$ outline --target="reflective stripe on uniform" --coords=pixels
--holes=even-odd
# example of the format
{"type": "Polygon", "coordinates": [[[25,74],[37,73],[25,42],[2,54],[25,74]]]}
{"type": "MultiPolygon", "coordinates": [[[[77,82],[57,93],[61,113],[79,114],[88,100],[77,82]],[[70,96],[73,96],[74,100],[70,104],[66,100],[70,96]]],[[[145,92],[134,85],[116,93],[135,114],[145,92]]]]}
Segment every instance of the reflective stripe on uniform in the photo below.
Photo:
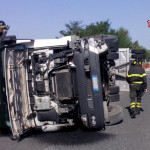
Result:
{"type": "Polygon", "coordinates": [[[141,108],[141,103],[137,102],[136,105],[137,108],[141,108]]]}
{"type": "Polygon", "coordinates": [[[7,26],[3,25],[5,26],[1,26],[1,28],[5,28],[7,26]]]}
{"type": "Polygon", "coordinates": [[[142,104],[138,102],[135,104],[140,105],[142,104]]]}
{"type": "Polygon", "coordinates": [[[137,103],[133,102],[129,104],[131,105],[131,106],[136,104],[137,103]]]}
{"type": "Polygon", "coordinates": [[[136,103],[135,102],[131,102],[133,103],[130,103],[130,108],[132,108],[130,109],[135,108],[136,103]]]}
{"type": "Polygon", "coordinates": [[[136,81],[134,82],[131,83],[141,84],[144,82],[142,81],[136,81]]]}
{"type": "Polygon", "coordinates": [[[135,108],[135,105],[131,105],[133,106],[130,106],[130,108],[135,108]]]}
{"type": "Polygon", "coordinates": [[[141,74],[143,75],[139,74],[131,74],[130,76],[127,72],[127,77],[141,77],[141,78],[147,75],[145,74],[147,73],[141,74]]]}

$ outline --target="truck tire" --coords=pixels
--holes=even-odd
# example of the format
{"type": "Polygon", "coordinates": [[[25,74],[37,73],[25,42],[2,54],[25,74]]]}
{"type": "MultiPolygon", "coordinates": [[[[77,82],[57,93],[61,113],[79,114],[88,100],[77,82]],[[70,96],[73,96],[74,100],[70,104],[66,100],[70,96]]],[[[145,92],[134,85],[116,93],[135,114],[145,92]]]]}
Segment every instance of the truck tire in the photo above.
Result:
{"type": "Polygon", "coordinates": [[[114,94],[119,93],[119,86],[109,86],[109,90],[110,94],[114,94]]]}
{"type": "Polygon", "coordinates": [[[145,54],[145,50],[138,50],[132,49],[131,52],[133,54],[145,54]]]}
{"type": "Polygon", "coordinates": [[[121,122],[123,119],[123,112],[122,108],[118,105],[114,104],[110,104],[109,107],[108,116],[109,114],[109,123],[106,123],[107,126],[112,125],[114,125],[121,122]]]}
{"type": "Polygon", "coordinates": [[[104,35],[103,38],[105,41],[109,49],[109,51],[113,52],[117,52],[118,50],[118,38],[116,36],[110,35],[104,35]]]}
{"type": "Polygon", "coordinates": [[[109,62],[110,66],[115,66],[116,65],[114,60],[110,60],[109,62]]]}
{"type": "Polygon", "coordinates": [[[146,58],[145,54],[135,54],[131,56],[132,58],[137,59],[145,59],[146,58]]]}
{"type": "Polygon", "coordinates": [[[109,52],[106,57],[107,60],[111,60],[114,59],[112,60],[119,59],[119,54],[115,52],[109,52]]]}
{"type": "Polygon", "coordinates": [[[110,101],[113,102],[118,102],[120,99],[120,95],[118,94],[112,94],[108,95],[110,96],[110,101]]]}

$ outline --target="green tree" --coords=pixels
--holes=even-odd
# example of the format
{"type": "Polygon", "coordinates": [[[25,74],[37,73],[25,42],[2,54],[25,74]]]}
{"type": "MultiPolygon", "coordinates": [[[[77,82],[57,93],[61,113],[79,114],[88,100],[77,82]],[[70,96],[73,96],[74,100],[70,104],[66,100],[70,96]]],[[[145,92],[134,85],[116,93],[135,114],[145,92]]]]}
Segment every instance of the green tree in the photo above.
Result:
{"type": "Polygon", "coordinates": [[[150,50],[146,50],[146,60],[149,61],[150,61],[150,50]]]}
{"type": "Polygon", "coordinates": [[[92,23],[89,25],[87,25],[83,31],[82,37],[83,36],[84,37],[95,35],[104,34],[109,34],[109,33],[111,26],[111,22],[110,24],[109,20],[105,21],[102,21],[94,23],[92,23]]]}
{"type": "Polygon", "coordinates": [[[82,23],[82,21],[70,21],[70,23],[66,24],[65,25],[66,29],[65,30],[61,30],[59,33],[64,36],[72,35],[73,34],[77,35],[81,37],[86,37],[95,35],[106,34],[117,35],[119,40],[119,47],[124,48],[130,48],[132,47],[132,43],[131,38],[129,34],[129,31],[121,27],[119,30],[112,29],[111,26],[111,22],[110,24],[109,20],[105,20],[107,21],[102,21],[94,23],[92,23],[88,25],[84,26],[82,23]]]}
{"type": "Polygon", "coordinates": [[[131,48],[132,46],[132,42],[131,38],[129,34],[129,31],[126,29],[122,27],[120,27],[119,30],[116,31],[116,35],[118,36],[119,43],[119,47],[122,48],[131,48]]]}
{"type": "Polygon", "coordinates": [[[143,46],[139,45],[138,41],[136,41],[132,43],[132,48],[135,49],[145,49],[143,46]]]}
{"type": "Polygon", "coordinates": [[[64,36],[73,35],[73,34],[78,35],[81,37],[85,37],[94,35],[105,34],[112,34],[116,31],[113,29],[111,29],[111,22],[110,24],[109,20],[105,21],[102,21],[94,23],[92,23],[89,25],[84,26],[82,23],[82,21],[70,21],[70,23],[66,24],[65,25],[66,30],[65,28],[65,30],[61,30],[59,33],[64,36]]]}
{"type": "Polygon", "coordinates": [[[61,30],[59,33],[64,36],[72,35],[76,35],[80,36],[80,35],[83,30],[83,28],[82,21],[70,21],[70,23],[66,24],[65,23],[66,30],[61,30]]]}
{"type": "Polygon", "coordinates": [[[136,41],[132,43],[132,48],[135,49],[139,49],[139,45],[138,41],[136,41]]]}

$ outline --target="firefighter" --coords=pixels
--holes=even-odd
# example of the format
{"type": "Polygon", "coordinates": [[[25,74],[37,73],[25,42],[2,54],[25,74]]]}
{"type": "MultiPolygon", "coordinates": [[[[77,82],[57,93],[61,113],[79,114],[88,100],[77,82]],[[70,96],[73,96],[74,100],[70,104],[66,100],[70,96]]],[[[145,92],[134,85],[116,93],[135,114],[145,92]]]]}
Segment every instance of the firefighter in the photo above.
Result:
{"type": "Polygon", "coordinates": [[[130,92],[130,106],[131,118],[136,118],[134,117],[138,114],[140,114],[141,104],[141,98],[143,94],[143,93],[147,93],[147,82],[145,70],[142,67],[142,61],[140,60],[134,60],[130,67],[126,77],[128,84],[129,82],[130,92]]]}
{"type": "Polygon", "coordinates": [[[4,21],[0,21],[0,36],[1,38],[4,34],[6,30],[7,32],[8,28],[8,25],[7,27],[4,21]]]}

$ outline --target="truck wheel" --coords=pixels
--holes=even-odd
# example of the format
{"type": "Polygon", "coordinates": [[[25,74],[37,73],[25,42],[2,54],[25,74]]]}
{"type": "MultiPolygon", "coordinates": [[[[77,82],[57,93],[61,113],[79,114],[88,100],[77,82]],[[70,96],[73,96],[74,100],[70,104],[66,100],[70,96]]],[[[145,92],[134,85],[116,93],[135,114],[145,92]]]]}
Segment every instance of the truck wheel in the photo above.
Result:
{"type": "Polygon", "coordinates": [[[115,66],[115,61],[114,60],[110,60],[109,62],[110,66],[115,66]]]}
{"type": "Polygon", "coordinates": [[[137,50],[133,49],[132,48],[131,53],[138,54],[145,54],[145,50],[137,50]]]}
{"type": "Polygon", "coordinates": [[[105,35],[104,34],[103,39],[105,39],[105,41],[109,49],[109,51],[113,52],[117,52],[118,50],[118,38],[116,36],[110,35],[105,35]]]}
{"type": "Polygon", "coordinates": [[[119,54],[115,52],[109,52],[106,57],[107,61],[108,60],[114,59],[112,60],[116,59],[119,59],[119,54]]]}
{"type": "Polygon", "coordinates": [[[119,93],[119,86],[109,86],[109,90],[110,94],[114,94],[119,93]]]}
{"type": "Polygon", "coordinates": [[[110,104],[108,107],[109,122],[110,123],[106,123],[107,126],[112,125],[114,125],[121,122],[123,119],[123,112],[122,108],[118,105],[114,104],[110,104]]]}
{"type": "Polygon", "coordinates": [[[118,94],[112,94],[108,95],[110,96],[110,101],[113,102],[118,102],[120,99],[120,95],[118,94]]]}
{"type": "Polygon", "coordinates": [[[137,59],[145,59],[146,58],[145,54],[135,54],[131,56],[132,58],[137,59]]]}

